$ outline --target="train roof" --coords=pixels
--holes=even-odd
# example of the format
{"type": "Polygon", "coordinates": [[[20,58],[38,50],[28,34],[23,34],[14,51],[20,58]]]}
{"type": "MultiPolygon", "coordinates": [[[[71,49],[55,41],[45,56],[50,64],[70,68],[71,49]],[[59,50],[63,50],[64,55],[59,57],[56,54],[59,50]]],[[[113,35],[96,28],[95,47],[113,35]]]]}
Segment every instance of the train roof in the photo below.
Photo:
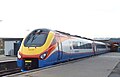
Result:
{"type": "Polygon", "coordinates": [[[105,44],[107,43],[96,41],[94,41],[94,43],[101,44],[105,44]]]}
{"type": "Polygon", "coordinates": [[[58,32],[62,34],[69,35],[71,34],[64,32],[56,30],[54,31],[58,32]]]}
{"type": "Polygon", "coordinates": [[[84,39],[91,40],[93,41],[93,39],[88,38],[79,36],[77,35],[72,35],[69,33],[64,32],[56,30],[55,31],[60,33],[63,34],[70,36],[71,36],[84,39]]]}
{"type": "Polygon", "coordinates": [[[103,42],[95,41],[92,39],[80,36],[76,35],[72,35],[69,33],[64,32],[57,30],[53,30],[45,28],[39,28],[41,29],[36,29],[33,31],[38,30],[48,31],[46,32],[52,31],[56,32],[69,36],[71,36],[84,39],[94,41],[95,43],[99,43],[104,44],[103,42]]]}
{"type": "Polygon", "coordinates": [[[44,28],[39,28],[41,29],[36,29],[33,31],[38,30],[47,31],[47,32],[52,30],[44,28]]]}

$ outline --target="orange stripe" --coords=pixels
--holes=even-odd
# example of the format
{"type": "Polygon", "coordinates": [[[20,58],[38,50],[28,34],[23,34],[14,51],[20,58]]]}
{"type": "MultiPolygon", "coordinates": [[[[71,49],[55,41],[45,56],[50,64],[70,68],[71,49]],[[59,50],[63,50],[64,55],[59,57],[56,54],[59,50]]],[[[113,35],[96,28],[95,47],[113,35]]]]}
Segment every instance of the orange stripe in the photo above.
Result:
{"type": "Polygon", "coordinates": [[[57,43],[49,47],[49,49],[47,49],[48,53],[47,57],[44,59],[47,59],[51,54],[50,53],[57,47],[57,43]]]}

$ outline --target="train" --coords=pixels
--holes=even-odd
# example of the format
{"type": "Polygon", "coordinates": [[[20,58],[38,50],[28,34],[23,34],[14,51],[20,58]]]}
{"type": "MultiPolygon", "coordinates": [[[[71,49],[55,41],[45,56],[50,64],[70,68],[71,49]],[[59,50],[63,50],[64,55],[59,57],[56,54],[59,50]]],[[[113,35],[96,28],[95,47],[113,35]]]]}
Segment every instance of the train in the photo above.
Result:
{"type": "Polygon", "coordinates": [[[24,38],[19,49],[17,56],[17,64],[19,68],[21,68],[22,71],[33,69],[40,68],[48,66],[62,62],[63,62],[76,59],[92,56],[97,55],[104,53],[111,51],[110,50],[109,44],[108,44],[101,42],[95,41],[91,39],[83,37],[76,35],[72,35],[68,33],[63,32],[55,30],[45,29],[47,28],[43,28],[39,29],[36,29],[34,30],[24,38]]]}

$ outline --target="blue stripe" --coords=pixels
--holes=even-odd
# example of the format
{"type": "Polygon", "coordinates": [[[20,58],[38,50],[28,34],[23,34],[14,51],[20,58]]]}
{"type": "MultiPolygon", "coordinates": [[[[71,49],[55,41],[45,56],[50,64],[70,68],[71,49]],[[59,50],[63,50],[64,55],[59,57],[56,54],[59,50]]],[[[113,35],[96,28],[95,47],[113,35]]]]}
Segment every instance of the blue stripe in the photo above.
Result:
{"type": "MultiPolygon", "coordinates": [[[[38,64],[39,62],[38,67],[43,67],[48,66],[61,62],[66,61],[70,59],[73,59],[87,57],[95,54],[93,52],[81,53],[68,53],[61,51],[56,51],[50,55],[47,59],[43,60],[37,60],[39,61],[38,64]],[[60,53],[60,55],[62,56],[58,57],[60,53]]],[[[17,63],[18,67],[19,67],[24,70],[24,61],[19,59],[17,59],[17,63]]],[[[107,52],[105,51],[98,51],[100,52],[96,52],[96,54],[99,54],[107,52]]]]}
{"type": "Polygon", "coordinates": [[[43,67],[54,64],[65,61],[71,59],[81,58],[89,56],[94,55],[93,52],[85,53],[66,53],[61,51],[60,53],[64,53],[60,56],[62,56],[59,61],[58,58],[59,51],[54,52],[52,55],[51,55],[45,60],[39,60],[39,67],[43,67]]]}

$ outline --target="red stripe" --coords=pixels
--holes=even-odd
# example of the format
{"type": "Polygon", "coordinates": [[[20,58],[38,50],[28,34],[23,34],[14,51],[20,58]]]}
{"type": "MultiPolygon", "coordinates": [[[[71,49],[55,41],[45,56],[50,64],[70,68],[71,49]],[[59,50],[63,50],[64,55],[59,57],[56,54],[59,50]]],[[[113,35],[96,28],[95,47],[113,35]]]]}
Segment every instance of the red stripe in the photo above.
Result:
{"type": "Polygon", "coordinates": [[[57,44],[57,43],[53,45],[52,45],[46,50],[43,52],[39,54],[33,55],[26,55],[19,52],[23,59],[26,58],[36,58],[40,59],[40,55],[47,51],[47,53],[48,53],[46,58],[45,59],[49,57],[50,53],[56,48],[57,44]]]}

